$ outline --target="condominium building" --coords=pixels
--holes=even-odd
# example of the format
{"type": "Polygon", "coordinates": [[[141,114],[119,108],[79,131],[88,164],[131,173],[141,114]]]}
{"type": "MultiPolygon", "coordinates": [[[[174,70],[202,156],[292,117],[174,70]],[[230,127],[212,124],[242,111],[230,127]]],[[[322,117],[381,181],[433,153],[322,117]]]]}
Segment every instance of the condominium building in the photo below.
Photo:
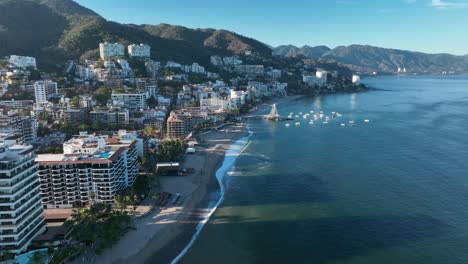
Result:
{"type": "Polygon", "coordinates": [[[77,128],[81,125],[89,123],[88,122],[88,114],[89,110],[85,108],[69,108],[65,110],[63,110],[63,117],[65,124],[71,127],[77,128]]]}
{"type": "Polygon", "coordinates": [[[99,46],[100,52],[100,56],[102,60],[106,60],[115,57],[123,57],[125,54],[124,47],[122,44],[116,43],[110,43],[104,42],[106,43],[100,43],[99,46]]]}
{"type": "Polygon", "coordinates": [[[113,91],[111,98],[112,98],[113,105],[116,106],[129,109],[130,110],[137,110],[146,108],[146,101],[149,97],[149,93],[147,92],[117,92],[113,91]]]}
{"type": "Polygon", "coordinates": [[[182,138],[187,135],[194,131],[197,126],[201,124],[207,120],[207,113],[204,111],[202,111],[198,108],[194,109],[190,109],[176,110],[171,112],[169,117],[167,121],[167,137],[172,138],[182,138]]]}
{"type": "Polygon", "coordinates": [[[23,110],[29,108],[30,108],[33,106],[34,102],[33,100],[16,100],[12,99],[10,100],[0,100],[0,106],[5,106],[9,109],[16,110],[23,110]]]}
{"type": "Polygon", "coordinates": [[[63,144],[63,154],[39,154],[36,160],[39,164],[39,176],[41,184],[42,202],[45,208],[65,208],[80,207],[88,205],[92,202],[98,202],[113,203],[116,193],[134,184],[138,170],[138,152],[135,140],[127,140],[87,134],[85,131],[63,144]]]}
{"type": "Polygon", "coordinates": [[[92,124],[99,124],[108,126],[112,126],[123,127],[129,125],[129,112],[127,109],[111,108],[99,108],[95,109],[89,113],[89,119],[92,124]]]}
{"type": "Polygon", "coordinates": [[[37,166],[34,153],[32,146],[6,144],[4,141],[0,146],[0,248],[15,254],[25,251],[34,238],[45,231],[39,186],[39,179],[37,173],[37,166]]]}
{"type": "Polygon", "coordinates": [[[38,124],[36,118],[32,116],[26,116],[22,115],[18,112],[11,111],[9,112],[0,112],[0,133],[12,134],[20,136],[19,142],[23,143],[24,142],[28,143],[32,142],[37,138],[37,134],[38,124]]]}
{"type": "Polygon", "coordinates": [[[359,75],[353,75],[352,78],[352,83],[356,84],[360,84],[361,78],[359,75]]]}
{"type": "Polygon", "coordinates": [[[8,62],[16,67],[25,69],[29,67],[31,67],[35,69],[37,68],[36,63],[36,59],[33,57],[23,56],[11,55],[8,62]]]}
{"type": "Polygon", "coordinates": [[[150,56],[150,46],[149,46],[145,44],[141,44],[139,45],[133,44],[128,46],[128,53],[130,58],[138,57],[141,58],[149,58],[150,56]]]}
{"type": "Polygon", "coordinates": [[[167,120],[167,137],[170,138],[181,138],[185,136],[185,133],[184,122],[180,119],[173,115],[171,115],[167,120]]]}
{"type": "Polygon", "coordinates": [[[58,94],[57,85],[57,83],[49,80],[45,80],[47,81],[38,81],[34,83],[35,102],[39,105],[44,104],[46,104],[50,98],[57,94],[58,94]]]}

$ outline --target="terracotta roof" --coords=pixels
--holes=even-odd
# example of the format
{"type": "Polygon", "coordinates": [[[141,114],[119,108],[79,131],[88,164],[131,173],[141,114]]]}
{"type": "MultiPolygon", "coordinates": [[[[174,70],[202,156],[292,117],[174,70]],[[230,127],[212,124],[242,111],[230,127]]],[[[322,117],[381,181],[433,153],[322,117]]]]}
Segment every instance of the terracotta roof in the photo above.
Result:
{"type": "Polygon", "coordinates": [[[168,122],[183,122],[183,121],[173,116],[170,116],[167,121],[168,122]]]}

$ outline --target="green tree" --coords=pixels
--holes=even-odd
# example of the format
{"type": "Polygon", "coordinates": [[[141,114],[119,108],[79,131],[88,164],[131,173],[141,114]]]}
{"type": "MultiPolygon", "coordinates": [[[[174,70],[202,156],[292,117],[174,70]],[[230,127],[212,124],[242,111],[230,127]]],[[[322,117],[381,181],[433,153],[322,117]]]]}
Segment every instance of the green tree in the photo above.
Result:
{"type": "Polygon", "coordinates": [[[98,104],[102,105],[106,105],[106,104],[111,98],[112,90],[108,88],[103,87],[99,87],[93,94],[98,104]]]}

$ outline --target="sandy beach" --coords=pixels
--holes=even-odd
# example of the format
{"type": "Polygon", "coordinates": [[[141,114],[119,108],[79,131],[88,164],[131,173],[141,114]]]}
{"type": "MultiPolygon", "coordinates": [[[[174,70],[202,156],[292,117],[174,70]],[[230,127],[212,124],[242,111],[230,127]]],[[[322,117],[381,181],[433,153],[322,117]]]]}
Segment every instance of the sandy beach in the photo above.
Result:
{"type": "Polygon", "coordinates": [[[143,216],[136,219],[134,225],[137,229],[128,232],[112,249],[106,251],[95,259],[95,263],[170,263],[183,249],[189,242],[196,230],[197,225],[208,211],[207,205],[218,198],[219,185],[215,176],[216,171],[222,164],[226,150],[236,141],[249,134],[245,125],[231,125],[221,130],[208,132],[197,137],[199,144],[196,148],[196,154],[186,155],[182,164],[182,168],[193,168],[194,172],[189,175],[176,177],[161,177],[161,185],[162,191],[181,194],[184,200],[180,206],[168,206],[164,208],[156,208],[148,212],[143,216]]]}

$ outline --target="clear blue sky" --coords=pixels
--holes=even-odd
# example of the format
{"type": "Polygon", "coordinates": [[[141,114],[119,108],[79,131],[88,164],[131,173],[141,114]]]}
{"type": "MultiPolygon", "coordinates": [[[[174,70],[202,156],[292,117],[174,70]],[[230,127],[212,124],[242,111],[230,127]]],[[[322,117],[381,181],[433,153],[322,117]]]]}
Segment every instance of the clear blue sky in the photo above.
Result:
{"type": "Polygon", "coordinates": [[[218,28],[227,29],[257,39],[273,46],[285,44],[304,45],[326,45],[332,48],[339,45],[363,44],[433,53],[443,52],[461,55],[468,54],[468,0],[289,0],[283,1],[271,0],[77,0],[75,1],[95,11],[107,19],[122,23],[149,24],[169,23],[194,28],[218,28]]]}

